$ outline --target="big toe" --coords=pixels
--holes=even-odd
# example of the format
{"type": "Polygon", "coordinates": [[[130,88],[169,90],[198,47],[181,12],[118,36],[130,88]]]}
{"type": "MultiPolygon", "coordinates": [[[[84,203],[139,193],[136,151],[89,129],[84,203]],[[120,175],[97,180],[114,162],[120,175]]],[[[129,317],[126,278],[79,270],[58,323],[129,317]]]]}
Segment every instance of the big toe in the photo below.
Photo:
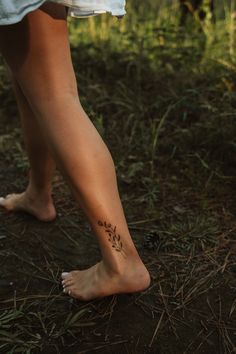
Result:
{"type": "Polygon", "coordinates": [[[5,206],[6,202],[6,199],[4,197],[0,197],[0,206],[5,206]]]}
{"type": "Polygon", "coordinates": [[[7,209],[8,210],[12,210],[14,208],[15,200],[15,199],[11,197],[15,195],[12,194],[11,195],[7,195],[5,198],[3,197],[0,198],[0,206],[1,206],[7,209]]]}
{"type": "Polygon", "coordinates": [[[68,272],[63,272],[61,275],[61,278],[64,280],[69,278],[67,277],[71,274],[68,272]]]}

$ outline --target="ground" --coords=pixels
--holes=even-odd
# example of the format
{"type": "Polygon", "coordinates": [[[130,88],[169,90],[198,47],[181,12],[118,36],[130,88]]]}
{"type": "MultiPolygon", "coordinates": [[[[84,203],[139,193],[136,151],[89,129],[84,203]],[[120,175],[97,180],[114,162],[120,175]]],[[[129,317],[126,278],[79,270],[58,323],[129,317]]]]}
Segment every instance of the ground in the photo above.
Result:
{"type": "MultiPolygon", "coordinates": [[[[235,346],[236,295],[235,276],[235,253],[236,245],[234,237],[235,229],[233,191],[228,183],[221,183],[216,190],[195,193],[188,189],[183,188],[178,197],[170,192],[166,198],[160,198],[156,206],[165,216],[147,219],[141,210],[133,212],[129,211],[129,224],[137,247],[152,276],[152,283],[149,289],[139,294],[114,296],[85,303],[74,300],[63,294],[60,284],[60,273],[71,269],[88,267],[100,259],[100,254],[94,237],[82,213],[77,207],[61,177],[58,173],[54,181],[54,196],[59,216],[54,222],[44,223],[22,213],[6,214],[1,210],[0,242],[1,248],[1,301],[2,328],[0,343],[5,344],[7,339],[13,344],[23,348],[33,347],[36,354],[41,346],[43,353],[82,353],[189,353],[193,351],[197,353],[230,353],[235,346]],[[203,197],[205,206],[201,206],[203,197]]],[[[23,190],[27,181],[27,172],[22,177],[22,170],[1,155],[0,164],[0,176],[1,194],[23,190]]],[[[124,185],[120,194],[130,194],[124,185]]],[[[168,189],[168,182],[162,181],[163,187],[168,189]]],[[[162,190],[162,194],[166,194],[168,190],[162,190]]]]}
{"type": "MultiPolygon", "coordinates": [[[[144,48],[139,35],[134,42],[130,30],[117,37],[119,45],[104,38],[99,42],[84,42],[82,32],[80,47],[72,44],[72,55],[80,90],[82,104],[111,150],[115,162],[120,192],[131,233],[140,254],[151,274],[152,280],[150,288],[143,292],[129,295],[111,296],[103,299],[84,302],[74,300],[64,294],[60,284],[60,272],[78,268],[83,269],[100,260],[100,254],[96,240],[82,212],[75,203],[61,175],[57,171],[53,183],[53,194],[58,214],[57,219],[49,223],[40,222],[25,214],[0,212],[0,353],[46,353],[80,354],[85,353],[142,354],[146,353],[163,354],[204,353],[209,354],[234,353],[236,349],[236,253],[235,126],[235,65],[226,53],[223,61],[209,59],[209,48],[202,47],[202,34],[185,39],[186,33],[177,35],[173,28],[168,32],[158,27],[153,33],[158,33],[157,42],[149,41],[144,48]]],[[[0,196],[23,190],[27,183],[28,167],[18,121],[17,109],[5,70],[1,65],[0,76],[0,196]]],[[[94,26],[89,22],[92,38],[94,26]]]]}

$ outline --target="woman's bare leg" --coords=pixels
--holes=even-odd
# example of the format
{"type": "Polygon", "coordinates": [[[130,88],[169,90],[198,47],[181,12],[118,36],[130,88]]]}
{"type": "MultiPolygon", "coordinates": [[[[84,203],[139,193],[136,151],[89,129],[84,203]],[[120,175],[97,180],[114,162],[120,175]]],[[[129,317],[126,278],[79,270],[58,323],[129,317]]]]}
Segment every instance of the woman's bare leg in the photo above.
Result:
{"type": "Polygon", "coordinates": [[[83,300],[87,300],[116,293],[140,291],[148,287],[150,283],[150,277],[136,250],[129,232],[119,196],[113,160],[106,146],[92,123],[81,106],[78,95],[76,81],[71,59],[67,29],[65,8],[60,5],[47,3],[38,10],[28,14],[20,24],[0,27],[0,48],[7,62],[31,105],[42,131],[46,138],[58,166],[66,178],[77,201],[83,209],[96,235],[102,254],[102,261],[85,271],[74,271],[63,275],[65,291],[72,296],[83,300]]]}
{"type": "Polygon", "coordinates": [[[13,86],[17,102],[24,134],[24,139],[30,165],[29,178],[29,183],[25,192],[17,194],[10,194],[4,198],[0,198],[0,205],[10,211],[15,211],[22,210],[31,213],[40,220],[45,221],[50,221],[56,218],[56,214],[51,195],[51,185],[54,169],[55,171],[55,163],[51,155],[51,153],[43,136],[39,125],[29,104],[15,78],[12,77],[13,86]]]}

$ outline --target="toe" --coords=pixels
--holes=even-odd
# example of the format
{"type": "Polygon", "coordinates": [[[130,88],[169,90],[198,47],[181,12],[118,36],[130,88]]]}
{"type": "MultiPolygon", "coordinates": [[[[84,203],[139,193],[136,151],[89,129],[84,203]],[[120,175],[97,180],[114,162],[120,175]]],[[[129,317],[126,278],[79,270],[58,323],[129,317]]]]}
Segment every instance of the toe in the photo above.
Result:
{"type": "Polygon", "coordinates": [[[70,273],[68,272],[63,272],[61,275],[62,280],[63,279],[66,279],[70,273]]]}
{"type": "Polygon", "coordinates": [[[67,286],[69,287],[64,287],[63,292],[66,294],[71,295],[72,294],[72,290],[71,287],[67,286]]]}
{"type": "Polygon", "coordinates": [[[6,195],[5,199],[8,199],[16,195],[13,193],[6,195]]]}
{"type": "Polygon", "coordinates": [[[76,291],[74,287],[70,287],[69,289],[68,287],[67,293],[69,296],[76,299],[80,299],[80,296],[78,296],[76,291]]]}
{"type": "Polygon", "coordinates": [[[1,197],[0,200],[0,207],[3,207],[6,212],[10,211],[10,209],[7,203],[7,200],[5,198],[1,197]]]}
{"type": "Polygon", "coordinates": [[[62,281],[62,285],[63,287],[67,287],[71,285],[72,285],[73,282],[72,279],[66,279],[62,281]]]}

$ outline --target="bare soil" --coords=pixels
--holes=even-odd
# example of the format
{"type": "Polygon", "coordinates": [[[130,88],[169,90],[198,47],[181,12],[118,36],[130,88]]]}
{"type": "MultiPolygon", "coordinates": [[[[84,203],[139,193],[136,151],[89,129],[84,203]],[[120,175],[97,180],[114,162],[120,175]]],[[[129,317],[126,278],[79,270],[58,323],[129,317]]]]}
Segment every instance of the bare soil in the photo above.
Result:
{"type": "MultiPolygon", "coordinates": [[[[6,213],[0,210],[0,251],[1,255],[0,292],[1,315],[6,311],[20,311],[23,315],[9,324],[7,330],[19,335],[12,342],[12,349],[20,338],[30,346],[33,338],[38,345],[33,346],[32,353],[118,353],[160,353],[164,354],[183,353],[234,353],[236,338],[236,310],[235,217],[234,190],[231,183],[217,183],[217,188],[204,192],[199,189],[195,191],[188,186],[181,186],[182,191],[175,194],[176,187],[168,185],[167,175],[169,171],[160,176],[161,194],[157,201],[159,212],[152,218],[146,216],[142,209],[131,205],[124,199],[124,206],[129,218],[129,224],[137,247],[152,276],[152,283],[149,289],[138,294],[113,296],[100,300],[96,300],[85,303],[73,300],[63,294],[59,281],[61,271],[88,267],[100,259],[100,253],[96,241],[84,216],[76,205],[60,175],[56,175],[54,181],[54,197],[59,217],[54,222],[43,223],[24,213],[6,213]],[[81,313],[66,328],[65,324],[69,317],[81,313]]],[[[0,160],[0,195],[24,190],[27,182],[27,171],[16,166],[14,158],[9,157],[12,150],[8,150],[8,156],[2,154],[0,160]]],[[[18,124],[15,118],[11,124],[1,128],[1,133],[9,134],[18,124]]],[[[120,183],[121,195],[132,195],[132,187],[120,183]]],[[[4,339],[0,338],[0,344],[4,344],[4,339]]]]}

